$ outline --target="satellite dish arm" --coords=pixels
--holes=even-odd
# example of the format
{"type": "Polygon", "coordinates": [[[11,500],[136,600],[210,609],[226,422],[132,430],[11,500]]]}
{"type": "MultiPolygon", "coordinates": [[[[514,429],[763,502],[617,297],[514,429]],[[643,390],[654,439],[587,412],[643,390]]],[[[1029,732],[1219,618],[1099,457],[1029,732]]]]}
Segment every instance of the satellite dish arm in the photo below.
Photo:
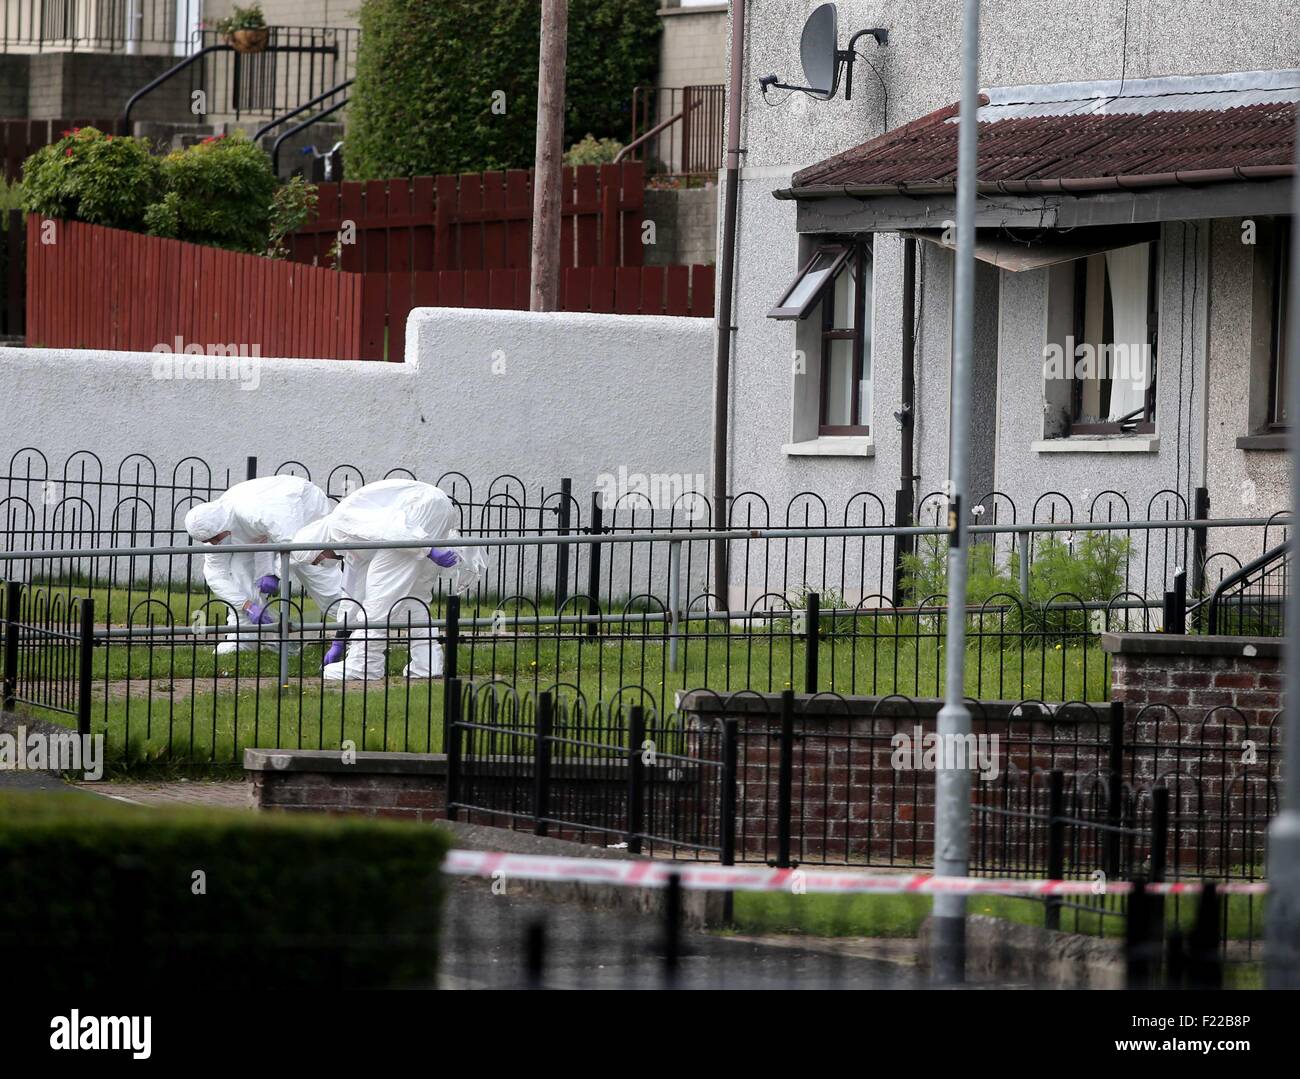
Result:
{"type": "MultiPolygon", "coordinates": [[[[845,101],[851,101],[853,68],[856,55],[856,45],[861,38],[869,35],[873,37],[880,48],[888,44],[888,30],[884,28],[870,28],[858,32],[851,37],[847,49],[837,53],[837,58],[845,63],[846,68],[845,79],[845,101]]],[[[837,77],[838,82],[838,71],[839,65],[837,63],[837,77]]]]}

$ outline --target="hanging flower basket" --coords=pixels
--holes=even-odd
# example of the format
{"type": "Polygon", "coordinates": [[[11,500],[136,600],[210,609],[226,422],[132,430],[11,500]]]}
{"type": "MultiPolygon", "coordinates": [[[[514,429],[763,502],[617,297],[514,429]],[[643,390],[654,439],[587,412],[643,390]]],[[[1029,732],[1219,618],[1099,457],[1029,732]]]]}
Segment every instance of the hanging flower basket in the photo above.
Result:
{"type": "Polygon", "coordinates": [[[226,40],[238,52],[248,54],[262,53],[266,48],[269,41],[269,27],[260,28],[235,30],[227,35],[226,40]]]}

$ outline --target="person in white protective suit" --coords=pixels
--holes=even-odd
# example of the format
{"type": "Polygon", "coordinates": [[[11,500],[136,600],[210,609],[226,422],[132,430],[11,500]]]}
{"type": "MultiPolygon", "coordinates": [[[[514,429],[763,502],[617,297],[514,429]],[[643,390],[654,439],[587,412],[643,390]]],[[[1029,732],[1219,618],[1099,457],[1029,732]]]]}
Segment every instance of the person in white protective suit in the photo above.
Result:
{"type": "MultiPolygon", "coordinates": [[[[284,475],[252,479],[238,483],[215,500],[194,506],[185,516],[185,529],[193,539],[217,548],[203,557],[203,573],[210,591],[229,606],[227,624],[244,626],[251,632],[223,639],[216,650],[219,655],[258,647],[256,627],[278,621],[276,613],[268,608],[271,598],[279,594],[278,556],[273,553],[222,553],[221,544],[288,543],[303,526],[327,516],[334,505],[321,488],[297,476],[284,475]]],[[[339,618],[344,597],[342,576],[335,567],[291,564],[293,576],[329,618],[339,618]]]]}
{"type": "MultiPolygon", "coordinates": [[[[440,581],[456,592],[471,589],[487,565],[482,547],[439,548],[426,541],[459,538],[457,507],[439,487],[413,480],[395,478],[368,484],[343,499],[329,516],[305,526],[295,537],[295,542],[313,544],[312,549],[292,552],[291,558],[298,565],[329,565],[334,558],[344,561],[343,585],[346,595],[362,607],[364,614],[345,645],[337,640],[328,655],[322,676],[328,680],[379,679],[385,676],[385,644],[408,621],[427,621],[433,590],[440,581]],[[335,544],[412,540],[421,546],[388,549],[335,551],[335,544]]],[[[416,679],[442,676],[443,652],[429,627],[410,628],[410,660],[403,674],[416,679]]]]}

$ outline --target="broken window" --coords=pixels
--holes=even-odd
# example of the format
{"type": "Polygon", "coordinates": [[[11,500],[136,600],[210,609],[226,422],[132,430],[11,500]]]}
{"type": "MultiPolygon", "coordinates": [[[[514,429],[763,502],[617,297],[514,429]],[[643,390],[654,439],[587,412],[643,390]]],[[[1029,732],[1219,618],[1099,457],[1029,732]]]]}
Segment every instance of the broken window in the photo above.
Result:
{"type": "Polygon", "coordinates": [[[1091,255],[1074,261],[1073,334],[1063,350],[1063,359],[1072,366],[1068,374],[1072,381],[1071,434],[1154,432],[1156,372],[1156,331],[1158,311],[1158,283],[1155,243],[1144,243],[1091,255]]]}

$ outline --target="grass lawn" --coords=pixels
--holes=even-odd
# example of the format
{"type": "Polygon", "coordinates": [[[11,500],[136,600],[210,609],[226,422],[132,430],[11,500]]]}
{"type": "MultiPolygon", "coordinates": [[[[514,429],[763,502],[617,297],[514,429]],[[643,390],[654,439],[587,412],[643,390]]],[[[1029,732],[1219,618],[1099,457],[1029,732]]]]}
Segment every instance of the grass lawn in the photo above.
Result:
{"type": "MultiPolygon", "coordinates": [[[[109,758],[238,763],[244,746],[335,748],[348,739],[362,749],[440,750],[444,694],[440,683],[403,682],[406,651],[400,637],[388,657],[389,680],[368,685],[326,686],[318,676],[326,640],[304,640],[289,657],[287,686],[279,685],[279,659],[274,649],[216,657],[213,635],[192,631],[196,612],[205,612],[203,621],[224,623],[224,607],[202,590],[121,584],[110,587],[64,582],[48,586],[50,592],[93,596],[100,627],[177,627],[169,637],[113,638],[94,651],[92,729],[106,731],[109,758]]],[[[633,692],[662,714],[672,710],[674,691],[706,687],[720,691],[805,689],[807,640],[785,619],[723,622],[696,618],[681,623],[676,669],[662,622],[605,626],[599,637],[588,637],[583,626],[479,627],[458,648],[458,670],[463,678],[501,680],[533,695],[559,685],[563,695],[581,694],[589,705],[633,692]]],[[[938,618],[860,613],[833,617],[824,612],[818,647],[817,688],[847,694],[940,697],[944,691],[943,626],[938,618]]],[[[1102,700],[1107,696],[1108,666],[1094,635],[1016,637],[986,624],[968,647],[966,693],[976,699],[1102,700]]],[[[508,613],[553,613],[554,606],[507,603],[508,613]]],[[[461,616],[492,618],[491,600],[461,616]]],[[[310,602],[300,615],[307,622],[319,619],[310,602]]]]}
{"type": "MultiPolygon", "coordinates": [[[[916,937],[932,906],[932,897],[915,895],[787,895],[768,893],[736,893],[734,899],[735,929],[747,933],[800,933],[822,937],[916,937]]],[[[1015,924],[1044,926],[1044,904],[1037,900],[998,896],[975,896],[968,901],[968,913],[1002,918],[1015,924]]],[[[1118,896],[1105,901],[1114,916],[1065,908],[1061,912],[1061,930],[1096,936],[1123,937],[1124,923],[1118,896]]],[[[1227,940],[1263,939],[1263,897],[1227,895],[1227,940]]],[[[1195,922],[1196,900],[1184,897],[1178,902],[1166,901],[1165,921],[1168,927],[1179,925],[1186,933],[1195,922]]]]}
{"type": "MultiPolygon", "coordinates": [[[[369,684],[325,685],[319,675],[324,643],[306,644],[289,657],[287,687],[278,685],[279,655],[268,650],[217,657],[209,640],[192,639],[172,647],[114,640],[95,655],[93,727],[107,732],[110,755],[129,745],[131,756],[179,755],[199,760],[235,761],[244,746],[332,748],[349,738],[362,749],[440,750],[444,694],[441,683],[401,679],[407,653],[394,649],[388,657],[389,680],[369,684]]],[[[461,645],[457,665],[463,677],[502,680],[534,695],[558,685],[566,698],[581,692],[588,704],[611,699],[621,688],[667,713],[676,690],[709,687],[720,690],[803,688],[805,644],[785,638],[748,639],[709,634],[682,642],[679,671],[672,671],[661,637],[482,637],[461,645]]],[[[938,648],[877,638],[822,643],[817,685],[845,693],[938,696],[942,691],[942,652],[938,648]]],[[[1102,655],[1093,648],[1007,655],[971,648],[966,692],[983,698],[1102,699],[1102,655]]]]}

